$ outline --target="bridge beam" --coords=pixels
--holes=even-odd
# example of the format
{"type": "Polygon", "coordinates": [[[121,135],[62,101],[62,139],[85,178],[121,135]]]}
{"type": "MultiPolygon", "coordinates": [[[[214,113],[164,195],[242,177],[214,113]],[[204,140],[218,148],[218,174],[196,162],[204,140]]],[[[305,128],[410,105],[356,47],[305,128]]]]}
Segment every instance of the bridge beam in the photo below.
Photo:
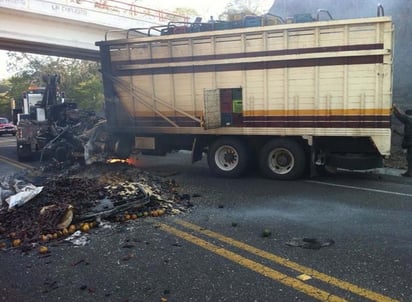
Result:
{"type": "Polygon", "coordinates": [[[78,59],[92,61],[99,61],[100,59],[99,50],[89,50],[81,48],[62,46],[51,44],[18,40],[0,38],[0,49],[27,53],[31,53],[45,55],[78,59]]]}
{"type": "Polygon", "coordinates": [[[98,49],[95,45],[96,41],[104,40],[105,34],[108,30],[113,30],[113,28],[82,22],[55,18],[47,16],[41,16],[41,18],[37,15],[1,8],[0,11],[0,49],[66,57],[96,61],[100,59],[98,49]]]}

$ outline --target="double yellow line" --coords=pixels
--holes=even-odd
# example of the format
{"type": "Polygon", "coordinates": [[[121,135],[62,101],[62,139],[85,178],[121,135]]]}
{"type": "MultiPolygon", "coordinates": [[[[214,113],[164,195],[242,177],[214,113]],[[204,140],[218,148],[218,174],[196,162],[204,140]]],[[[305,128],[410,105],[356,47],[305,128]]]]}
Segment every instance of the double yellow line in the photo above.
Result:
{"type": "MultiPolygon", "coordinates": [[[[170,225],[163,223],[159,225],[160,229],[173,235],[179,237],[218,255],[243,266],[262,275],[299,291],[305,294],[321,301],[328,301],[335,302],[346,301],[345,299],[308,284],[296,278],[287,275],[269,267],[211,243],[194,235],[178,229],[170,225]]],[[[237,240],[209,230],[183,220],[175,220],[174,222],[179,225],[190,230],[213,239],[216,239],[229,245],[243,250],[252,254],[271,261],[282,266],[293,270],[324,282],[372,301],[387,302],[398,301],[391,298],[336,278],[317,271],[276,255],[269,253],[237,240]]]]}
{"type": "Polygon", "coordinates": [[[34,168],[33,166],[19,162],[4,156],[0,155],[0,161],[1,161],[5,163],[20,169],[30,169],[34,168]]]}

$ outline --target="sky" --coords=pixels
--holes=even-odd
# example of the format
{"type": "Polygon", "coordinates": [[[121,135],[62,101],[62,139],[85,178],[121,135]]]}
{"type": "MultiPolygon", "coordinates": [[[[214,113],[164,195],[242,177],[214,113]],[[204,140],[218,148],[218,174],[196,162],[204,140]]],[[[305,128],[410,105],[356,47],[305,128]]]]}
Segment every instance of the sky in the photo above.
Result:
{"type": "MultiPolygon", "coordinates": [[[[215,19],[217,19],[218,15],[222,13],[230,2],[235,2],[228,0],[201,0],[203,1],[195,0],[155,0],[157,1],[149,0],[136,0],[135,2],[136,4],[157,9],[162,9],[166,10],[171,11],[178,7],[188,8],[192,8],[197,11],[204,21],[208,20],[210,16],[214,16],[215,19]]],[[[256,7],[263,12],[267,12],[274,2],[274,0],[243,0],[243,2],[247,3],[249,7],[256,7]]]]}
{"type": "MultiPolygon", "coordinates": [[[[234,1],[226,0],[201,0],[203,1],[195,0],[155,0],[157,1],[149,0],[134,0],[134,4],[156,9],[172,11],[176,8],[193,8],[203,19],[203,21],[207,21],[211,15],[216,19],[225,9],[228,3],[234,1]]],[[[273,0],[244,0],[244,2],[249,3],[251,7],[257,7],[260,12],[267,12],[275,1],[273,0]]],[[[7,51],[0,50],[0,80],[10,77],[12,75],[7,72],[7,51]]],[[[133,0],[122,0],[126,2],[133,2],[133,0]]]]}

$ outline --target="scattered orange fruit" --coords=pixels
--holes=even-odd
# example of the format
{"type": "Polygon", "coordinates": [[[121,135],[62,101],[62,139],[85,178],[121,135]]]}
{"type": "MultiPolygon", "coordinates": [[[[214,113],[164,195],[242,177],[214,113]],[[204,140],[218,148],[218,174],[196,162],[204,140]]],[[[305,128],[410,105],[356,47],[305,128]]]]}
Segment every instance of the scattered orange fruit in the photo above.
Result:
{"type": "Polygon", "coordinates": [[[14,239],[12,242],[13,247],[17,247],[21,245],[21,240],[19,239],[14,239]]]}
{"type": "Polygon", "coordinates": [[[70,224],[68,231],[70,234],[75,232],[76,230],[76,226],[72,224],[71,226],[70,224]]]}
{"type": "Polygon", "coordinates": [[[87,232],[90,230],[90,227],[88,223],[84,223],[81,227],[80,229],[82,230],[80,231],[87,232]]]}
{"type": "Polygon", "coordinates": [[[48,247],[44,246],[40,246],[39,249],[39,253],[44,254],[48,252],[48,250],[49,252],[48,247]]]}

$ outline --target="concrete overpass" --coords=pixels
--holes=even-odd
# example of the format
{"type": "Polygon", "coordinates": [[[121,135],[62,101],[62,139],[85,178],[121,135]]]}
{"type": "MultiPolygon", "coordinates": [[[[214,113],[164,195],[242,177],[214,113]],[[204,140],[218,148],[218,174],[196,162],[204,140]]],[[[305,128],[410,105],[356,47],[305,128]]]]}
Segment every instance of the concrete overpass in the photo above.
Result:
{"type": "Polygon", "coordinates": [[[146,27],[165,24],[171,20],[180,21],[187,21],[184,17],[165,12],[144,7],[129,3],[115,0],[0,0],[0,49],[73,58],[96,61],[100,59],[98,49],[95,45],[96,41],[104,40],[107,31],[112,30],[146,27]]]}

